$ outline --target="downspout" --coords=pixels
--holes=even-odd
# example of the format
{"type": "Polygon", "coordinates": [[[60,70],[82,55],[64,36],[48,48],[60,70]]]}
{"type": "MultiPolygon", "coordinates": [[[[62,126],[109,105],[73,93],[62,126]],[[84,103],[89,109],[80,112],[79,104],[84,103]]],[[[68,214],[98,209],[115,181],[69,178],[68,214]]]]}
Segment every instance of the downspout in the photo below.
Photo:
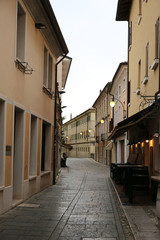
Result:
{"type": "Polygon", "coordinates": [[[58,64],[62,62],[64,59],[65,57],[66,59],[66,53],[55,65],[55,94],[54,98],[55,96],[54,101],[55,99],[54,104],[54,149],[53,164],[53,184],[57,183],[56,182],[56,178],[55,180],[56,176],[55,176],[56,174],[56,168],[55,170],[56,164],[56,158],[55,160],[56,156],[56,137],[57,131],[56,118],[57,102],[57,68],[58,64]]]}

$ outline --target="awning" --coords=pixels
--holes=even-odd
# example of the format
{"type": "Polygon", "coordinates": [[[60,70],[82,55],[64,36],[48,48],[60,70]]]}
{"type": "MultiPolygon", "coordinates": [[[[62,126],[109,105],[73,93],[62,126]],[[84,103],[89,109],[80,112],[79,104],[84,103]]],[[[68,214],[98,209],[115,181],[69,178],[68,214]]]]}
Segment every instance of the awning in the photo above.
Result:
{"type": "Polygon", "coordinates": [[[108,141],[109,140],[113,139],[119,136],[133,127],[137,125],[140,125],[143,121],[143,123],[149,119],[152,119],[153,121],[153,117],[155,119],[157,117],[159,108],[160,108],[160,104],[158,100],[151,105],[143,110],[120,122],[118,123],[111,133],[112,134],[108,137],[108,141]]]}

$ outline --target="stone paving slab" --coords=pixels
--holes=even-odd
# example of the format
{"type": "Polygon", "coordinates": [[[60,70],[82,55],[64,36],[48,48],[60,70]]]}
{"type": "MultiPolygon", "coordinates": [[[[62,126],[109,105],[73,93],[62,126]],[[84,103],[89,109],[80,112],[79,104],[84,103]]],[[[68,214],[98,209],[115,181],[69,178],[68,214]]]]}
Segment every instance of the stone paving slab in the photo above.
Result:
{"type": "Polygon", "coordinates": [[[13,239],[20,240],[135,240],[127,219],[109,177],[109,169],[89,159],[68,159],[67,162],[68,167],[63,169],[62,170],[58,183],[35,195],[18,206],[4,214],[0,216],[0,240],[15,240],[13,239]]]}

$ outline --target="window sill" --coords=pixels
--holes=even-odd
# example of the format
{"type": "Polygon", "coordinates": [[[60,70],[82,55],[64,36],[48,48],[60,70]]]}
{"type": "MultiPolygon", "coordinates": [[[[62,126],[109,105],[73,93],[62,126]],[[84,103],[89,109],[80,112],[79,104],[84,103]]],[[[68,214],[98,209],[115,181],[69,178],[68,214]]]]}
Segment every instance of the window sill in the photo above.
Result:
{"type": "Polygon", "coordinates": [[[130,45],[128,50],[131,51],[132,45],[130,45]]]}
{"type": "Polygon", "coordinates": [[[140,93],[140,88],[137,88],[136,93],[138,96],[140,93]]]}
{"type": "Polygon", "coordinates": [[[36,175],[32,176],[29,176],[29,181],[35,180],[37,177],[36,175]]]}
{"type": "Polygon", "coordinates": [[[139,25],[141,21],[142,17],[141,13],[138,18],[137,24],[139,25]]]}
{"type": "Polygon", "coordinates": [[[4,186],[0,186],[0,192],[4,190],[6,188],[4,186]]]}
{"type": "Polygon", "coordinates": [[[155,58],[151,66],[151,70],[156,70],[157,66],[158,66],[159,60],[158,58],[155,58]]]}
{"type": "Polygon", "coordinates": [[[40,175],[41,177],[47,175],[48,175],[52,172],[48,171],[42,171],[40,175]]]}
{"type": "Polygon", "coordinates": [[[148,76],[145,76],[142,82],[142,84],[144,84],[145,85],[148,81],[148,76]]]}
{"type": "Polygon", "coordinates": [[[32,73],[34,70],[29,66],[28,62],[23,62],[18,58],[17,57],[15,61],[16,65],[16,66],[22,73],[27,74],[32,74],[32,73]]]}
{"type": "Polygon", "coordinates": [[[43,87],[43,92],[48,95],[52,100],[53,97],[53,92],[49,89],[44,86],[43,87]]]}

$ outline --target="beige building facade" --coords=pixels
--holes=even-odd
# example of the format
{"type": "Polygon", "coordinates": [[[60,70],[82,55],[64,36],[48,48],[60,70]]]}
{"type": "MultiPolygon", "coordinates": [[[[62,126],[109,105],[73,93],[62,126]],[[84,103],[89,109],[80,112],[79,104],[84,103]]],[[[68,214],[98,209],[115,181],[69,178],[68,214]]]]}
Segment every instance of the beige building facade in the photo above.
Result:
{"type": "Polygon", "coordinates": [[[110,115],[110,108],[109,104],[110,100],[110,93],[109,95],[111,83],[109,83],[111,82],[107,83],[103,90],[101,90],[99,95],[95,102],[94,102],[93,106],[95,109],[96,110],[95,115],[95,131],[96,135],[95,154],[95,159],[96,161],[106,165],[109,165],[111,161],[111,155],[112,143],[109,143],[107,140],[109,131],[110,115]]]}
{"type": "MultiPolygon", "coordinates": [[[[54,154],[55,119],[55,102],[56,82],[62,82],[62,77],[57,75],[56,70],[58,59],[69,52],[54,14],[49,1],[13,0],[2,0],[0,10],[0,22],[2,35],[0,49],[1,54],[0,61],[1,76],[0,77],[0,133],[1,131],[0,141],[0,213],[3,213],[20,202],[50,185],[55,181],[54,176],[56,177],[54,154]]],[[[67,75],[66,67],[63,73],[67,75]]]]}
{"type": "Polygon", "coordinates": [[[65,143],[70,145],[72,146],[72,150],[62,149],[67,155],[68,157],[85,158],[91,158],[95,159],[95,108],[91,108],[77,116],[64,124],[62,129],[63,131],[63,136],[65,143]]]}

